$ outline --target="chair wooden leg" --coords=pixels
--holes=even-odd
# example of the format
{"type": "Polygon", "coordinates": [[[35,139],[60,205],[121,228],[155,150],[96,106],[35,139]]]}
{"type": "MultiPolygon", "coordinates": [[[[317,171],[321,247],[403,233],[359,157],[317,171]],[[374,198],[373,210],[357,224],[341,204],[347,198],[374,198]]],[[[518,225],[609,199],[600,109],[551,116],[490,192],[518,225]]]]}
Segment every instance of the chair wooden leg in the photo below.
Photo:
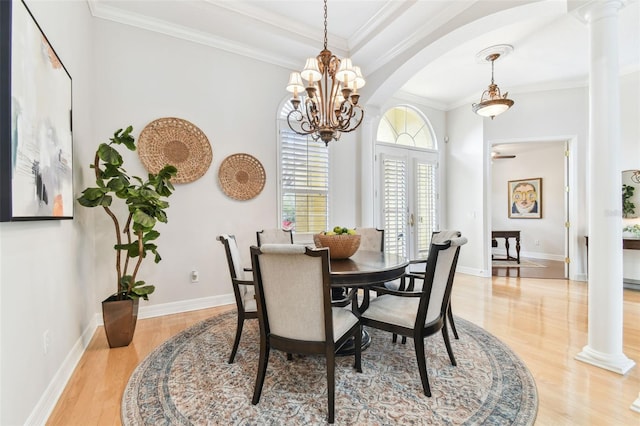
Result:
{"type": "Polygon", "coordinates": [[[253,405],[255,405],[259,402],[267,368],[269,355],[270,351],[270,346],[265,338],[261,338],[260,347],[260,352],[258,368],[257,375],[252,402],[253,405]]]}
{"type": "Polygon", "coordinates": [[[361,361],[362,341],[362,325],[357,329],[354,341],[355,346],[354,355],[355,359],[355,363],[354,367],[358,373],[362,373],[361,361]]]}
{"type": "Polygon", "coordinates": [[[414,339],[414,344],[418,366],[420,374],[423,387],[424,394],[429,397],[431,397],[431,393],[427,373],[426,361],[424,347],[424,338],[421,336],[417,336],[414,339]]]}
{"type": "Polygon", "coordinates": [[[442,332],[443,337],[448,354],[452,365],[455,366],[457,365],[451,346],[448,332],[447,327],[446,320],[443,325],[442,332]]]}
{"type": "Polygon", "coordinates": [[[328,423],[333,425],[335,418],[335,355],[332,350],[330,354],[327,350],[327,357],[326,361],[327,375],[328,402],[328,423]]]}
{"type": "Polygon", "coordinates": [[[451,304],[450,303],[447,310],[447,314],[455,339],[459,340],[459,336],[457,332],[453,317],[451,306],[451,304]]]}
{"type": "Polygon", "coordinates": [[[243,330],[244,316],[240,313],[238,313],[236,334],[231,354],[228,363],[231,364],[235,361],[234,360],[239,344],[241,338],[242,330],[243,330]]]}

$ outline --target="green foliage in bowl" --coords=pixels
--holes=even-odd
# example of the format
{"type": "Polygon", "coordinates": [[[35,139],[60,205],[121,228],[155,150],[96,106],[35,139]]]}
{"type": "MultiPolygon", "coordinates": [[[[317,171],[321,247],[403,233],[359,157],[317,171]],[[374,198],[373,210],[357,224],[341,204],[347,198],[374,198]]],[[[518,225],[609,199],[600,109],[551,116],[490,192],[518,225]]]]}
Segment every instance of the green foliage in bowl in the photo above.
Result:
{"type": "Polygon", "coordinates": [[[335,226],[332,231],[326,231],[322,234],[327,235],[344,235],[342,234],[351,235],[356,235],[356,233],[355,229],[352,229],[344,227],[339,226],[335,226]]]}

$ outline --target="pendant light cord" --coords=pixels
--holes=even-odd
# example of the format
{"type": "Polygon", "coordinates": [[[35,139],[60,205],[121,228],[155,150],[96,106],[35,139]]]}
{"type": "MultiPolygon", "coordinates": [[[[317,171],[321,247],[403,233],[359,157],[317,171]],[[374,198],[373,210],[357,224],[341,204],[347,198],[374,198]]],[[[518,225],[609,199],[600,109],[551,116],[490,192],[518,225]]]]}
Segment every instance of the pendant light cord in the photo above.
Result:
{"type": "Polygon", "coordinates": [[[495,58],[491,60],[492,71],[491,74],[491,83],[493,86],[494,82],[494,66],[495,58]]]}

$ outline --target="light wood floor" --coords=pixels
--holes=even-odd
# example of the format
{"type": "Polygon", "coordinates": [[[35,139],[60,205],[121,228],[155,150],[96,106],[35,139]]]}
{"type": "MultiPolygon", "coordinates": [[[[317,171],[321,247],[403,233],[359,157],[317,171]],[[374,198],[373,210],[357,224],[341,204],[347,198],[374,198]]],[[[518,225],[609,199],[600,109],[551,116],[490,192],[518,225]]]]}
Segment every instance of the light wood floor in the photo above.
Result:
{"type": "Polygon", "coordinates": [[[561,261],[557,261],[541,259],[536,259],[522,258],[522,260],[529,260],[545,267],[512,267],[506,266],[492,267],[492,276],[509,277],[534,278],[543,278],[562,279],[566,277],[565,270],[565,264],[561,261]]]}
{"type": "MultiPolygon", "coordinates": [[[[454,314],[478,324],[498,337],[523,359],[536,381],[539,399],[537,426],[558,425],[640,425],[640,414],[628,408],[640,394],[640,366],[636,366],[624,376],[577,361],[573,358],[587,342],[587,284],[565,280],[504,277],[482,278],[457,274],[452,299],[454,314]]],[[[86,352],[48,421],[47,425],[120,425],[120,399],[130,375],[138,363],[159,344],[185,328],[205,318],[233,308],[229,306],[138,321],[134,342],[127,348],[109,349],[102,328],[97,330],[86,352]]],[[[624,289],[624,354],[638,363],[640,359],[640,292],[624,289]]],[[[242,340],[239,351],[247,342],[242,340]]]]}

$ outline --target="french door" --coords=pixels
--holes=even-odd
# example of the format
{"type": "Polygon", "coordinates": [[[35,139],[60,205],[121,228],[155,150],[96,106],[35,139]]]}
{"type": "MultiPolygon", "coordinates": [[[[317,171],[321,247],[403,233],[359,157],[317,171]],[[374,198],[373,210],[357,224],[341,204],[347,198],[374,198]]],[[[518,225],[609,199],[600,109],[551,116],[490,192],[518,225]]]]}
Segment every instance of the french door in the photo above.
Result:
{"type": "Polygon", "coordinates": [[[376,148],[377,177],[376,202],[379,207],[379,222],[385,231],[384,251],[403,255],[412,259],[427,258],[432,232],[438,230],[439,220],[437,153],[433,152],[378,144],[376,148]]]}

